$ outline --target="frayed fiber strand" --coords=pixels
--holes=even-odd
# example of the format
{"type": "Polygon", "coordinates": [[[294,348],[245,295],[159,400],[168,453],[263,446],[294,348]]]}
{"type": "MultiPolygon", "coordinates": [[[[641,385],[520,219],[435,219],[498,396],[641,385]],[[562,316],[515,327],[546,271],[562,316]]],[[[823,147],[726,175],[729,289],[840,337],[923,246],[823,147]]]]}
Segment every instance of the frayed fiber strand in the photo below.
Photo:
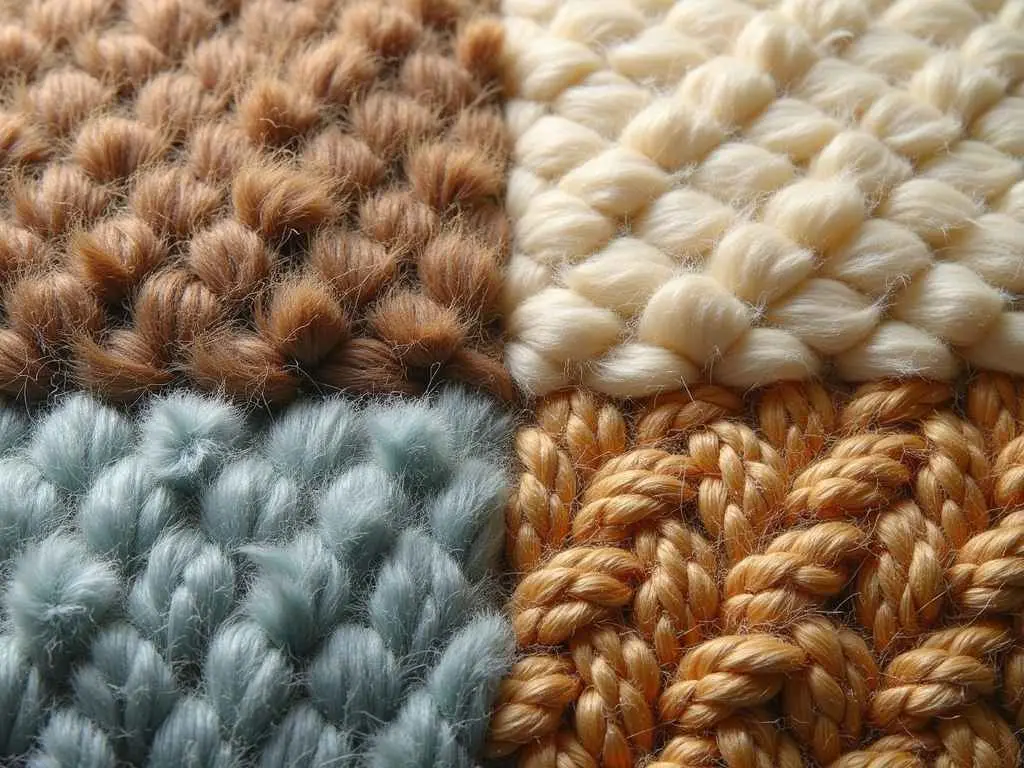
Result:
{"type": "Polygon", "coordinates": [[[503,298],[508,336],[505,359],[519,385],[538,395],[577,383],[617,397],[644,396],[703,381],[747,387],[827,373],[852,382],[911,376],[952,381],[964,365],[1024,374],[1023,248],[1024,238],[1024,6],[1016,0],[601,0],[505,0],[507,120],[515,143],[507,195],[515,241],[503,298]]]}
{"type": "Polygon", "coordinates": [[[503,449],[511,436],[507,420],[481,398],[451,389],[428,400],[355,406],[338,399],[296,403],[264,424],[221,399],[180,392],[153,398],[137,422],[82,394],[69,395],[31,423],[16,409],[0,408],[0,762],[44,768],[147,766],[151,768],[471,768],[482,750],[492,698],[511,657],[512,635],[507,620],[489,606],[502,538],[502,512],[506,496],[503,449]]]}
{"type": "Polygon", "coordinates": [[[0,9],[0,392],[39,400],[56,387],[85,388],[119,402],[177,384],[225,392],[238,400],[284,404],[304,391],[420,392],[435,380],[459,380],[510,398],[512,385],[501,363],[494,322],[508,226],[501,201],[507,148],[494,74],[502,39],[501,27],[480,5],[459,0],[5,0],[0,9]]]}
{"type": "Polygon", "coordinates": [[[515,438],[521,474],[507,511],[508,560],[518,579],[509,607],[521,656],[501,686],[488,746],[493,755],[515,755],[520,768],[805,768],[1018,768],[1022,755],[1016,732],[1024,727],[1024,472],[1024,384],[1001,374],[984,374],[971,381],[961,404],[948,384],[937,382],[877,382],[838,398],[816,383],[783,383],[760,391],[748,416],[736,394],[712,385],[650,399],[626,408],[579,389],[541,399],[534,424],[522,427],[515,438]]]}

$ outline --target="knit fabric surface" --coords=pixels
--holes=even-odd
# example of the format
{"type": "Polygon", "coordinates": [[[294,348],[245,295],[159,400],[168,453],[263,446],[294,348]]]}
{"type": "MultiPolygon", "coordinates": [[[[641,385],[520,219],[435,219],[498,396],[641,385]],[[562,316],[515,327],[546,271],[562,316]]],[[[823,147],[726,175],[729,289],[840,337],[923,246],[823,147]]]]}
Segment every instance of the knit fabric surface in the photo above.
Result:
{"type": "Polygon", "coordinates": [[[745,387],[825,373],[853,382],[908,374],[949,381],[965,362],[999,371],[1024,373],[1024,317],[1017,304],[1024,289],[1020,245],[1024,240],[1024,6],[1016,0],[601,0],[505,0],[507,117],[515,148],[507,199],[515,236],[504,301],[509,339],[505,358],[517,383],[536,395],[577,383],[614,396],[643,396],[704,380],[745,387]]]}
{"type": "Polygon", "coordinates": [[[481,3],[437,0],[3,0],[0,14],[0,392],[43,399],[53,387],[86,387],[112,399],[128,401],[175,383],[228,392],[235,399],[283,403],[303,390],[420,391],[431,381],[454,378],[508,397],[512,394],[493,328],[508,226],[501,204],[507,143],[494,83],[502,30],[481,3]]]}
{"type": "Polygon", "coordinates": [[[586,391],[567,391],[539,401],[535,423],[520,428],[515,442],[522,473],[507,512],[508,557],[519,578],[509,605],[521,658],[502,685],[490,735],[490,753],[515,756],[523,768],[674,768],[831,766],[835,768],[1014,768],[1022,763],[1016,732],[1024,726],[1024,472],[1024,383],[1000,374],[980,374],[959,402],[947,384],[924,381],[872,383],[839,398],[817,383],[784,383],[765,388],[749,409],[732,391],[707,386],[622,407],[586,391]]]}
{"type": "Polygon", "coordinates": [[[512,435],[506,418],[482,398],[451,389],[429,400],[354,406],[337,398],[295,404],[269,421],[247,416],[223,400],[182,392],[154,398],[139,419],[129,418],[83,394],[70,395],[30,422],[18,408],[0,408],[0,763],[44,768],[148,766],[152,768],[472,767],[483,744],[491,701],[511,656],[512,636],[507,619],[489,607],[501,543],[505,446],[512,435]]]}
{"type": "Polygon", "coordinates": [[[0,767],[54,768],[1021,768],[1024,725],[1024,0],[0,0],[0,767]]]}

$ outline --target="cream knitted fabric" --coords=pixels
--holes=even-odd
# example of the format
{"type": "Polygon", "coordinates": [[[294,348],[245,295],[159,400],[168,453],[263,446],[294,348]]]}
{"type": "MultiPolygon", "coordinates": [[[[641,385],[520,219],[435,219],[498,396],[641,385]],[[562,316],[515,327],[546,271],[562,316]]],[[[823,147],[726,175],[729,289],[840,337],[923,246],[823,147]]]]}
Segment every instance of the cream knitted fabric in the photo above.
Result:
{"type": "Polygon", "coordinates": [[[914,375],[951,379],[964,364],[1024,374],[1024,314],[1016,308],[1024,290],[1024,7],[1022,0],[684,0],[506,0],[508,119],[515,141],[515,166],[508,185],[508,205],[516,226],[514,252],[504,297],[509,337],[507,363],[522,387],[536,394],[577,382],[618,397],[647,394],[704,378],[739,387],[808,376],[830,364],[843,380],[914,375]]]}

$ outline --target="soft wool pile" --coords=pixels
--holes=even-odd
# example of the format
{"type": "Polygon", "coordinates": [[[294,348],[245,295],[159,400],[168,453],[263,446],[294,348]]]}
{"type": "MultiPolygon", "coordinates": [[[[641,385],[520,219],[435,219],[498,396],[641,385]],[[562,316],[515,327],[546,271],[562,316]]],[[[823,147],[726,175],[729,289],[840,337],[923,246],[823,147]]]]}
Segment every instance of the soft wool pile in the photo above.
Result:
{"type": "Polygon", "coordinates": [[[0,573],[4,630],[0,635],[0,755],[5,763],[31,755],[32,766],[150,766],[160,768],[239,766],[471,766],[482,744],[492,697],[507,663],[512,638],[506,621],[490,608],[484,582],[498,565],[505,486],[500,460],[507,423],[491,404],[452,390],[430,402],[354,407],[340,399],[295,405],[262,427],[222,400],[188,394],[157,398],[135,422],[83,395],[69,397],[32,425],[15,409],[0,410],[0,573]]]}
{"type": "Polygon", "coordinates": [[[0,763],[45,768],[344,768],[472,768],[482,750],[495,689],[511,661],[512,637],[498,589],[510,423],[494,402],[448,386],[461,383],[506,401],[515,394],[501,355],[495,317],[509,229],[502,203],[507,150],[495,79],[503,30],[482,4],[451,0],[1,0],[0,13],[0,395],[0,551],[0,763]],[[326,397],[338,392],[378,396],[358,402],[326,397]]]}
{"type": "Polygon", "coordinates": [[[1019,247],[1024,240],[1024,99],[1024,8],[1017,2],[950,0],[751,2],[728,0],[506,0],[507,118],[516,144],[507,195],[516,237],[504,295],[509,341],[506,356],[511,373],[526,390],[541,394],[578,382],[613,396],[639,396],[707,379],[743,387],[831,372],[852,381],[912,375],[951,380],[965,361],[991,369],[1024,373],[1024,318],[1012,300],[1024,289],[1019,247]]]}
{"type": "Polygon", "coordinates": [[[260,402],[285,403],[301,391],[420,392],[430,380],[459,379],[509,397],[512,389],[494,346],[493,320],[507,225],[498,198],[503,189],[504,130],[491,83],[502,31],[473,4],[447,0],[362,1],[286,0],[11,0],[0,14],[0,162],[5,174],[0,200],[0,392],[43,399],[55,386],[84,386],[121,401],[179,382],[260,402]]]}

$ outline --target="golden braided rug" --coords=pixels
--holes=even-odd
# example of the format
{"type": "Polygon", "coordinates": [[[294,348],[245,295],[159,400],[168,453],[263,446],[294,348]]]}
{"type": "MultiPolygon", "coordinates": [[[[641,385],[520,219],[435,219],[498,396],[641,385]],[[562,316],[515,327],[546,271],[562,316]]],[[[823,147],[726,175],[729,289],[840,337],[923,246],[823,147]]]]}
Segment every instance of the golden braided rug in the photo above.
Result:
{"type": "Polygon", "coordinates": [[[870,384],[837,398],[817,384],[778,384],[761,391],[751,414],[731,391],[711,386],[650,399],[628,410],[581,390],[558,393],[538,402],[535,423],[520,428],[515,446],[523,470],[507,514],[508,558],[519,579],[510,603],[521,658],[504,684],[492,723],[491,754],[517,756],[521,767],[833,766],[840,768],[899,766],[1019,766],[1021,757],[1014,730],[1024,725],[1024,642],[1019,619],[1024,600],[1024,386],[1001,374],[984,374],[969,382],[964,402],[955,402],[950,385],[922,381],[870,384]]]}

